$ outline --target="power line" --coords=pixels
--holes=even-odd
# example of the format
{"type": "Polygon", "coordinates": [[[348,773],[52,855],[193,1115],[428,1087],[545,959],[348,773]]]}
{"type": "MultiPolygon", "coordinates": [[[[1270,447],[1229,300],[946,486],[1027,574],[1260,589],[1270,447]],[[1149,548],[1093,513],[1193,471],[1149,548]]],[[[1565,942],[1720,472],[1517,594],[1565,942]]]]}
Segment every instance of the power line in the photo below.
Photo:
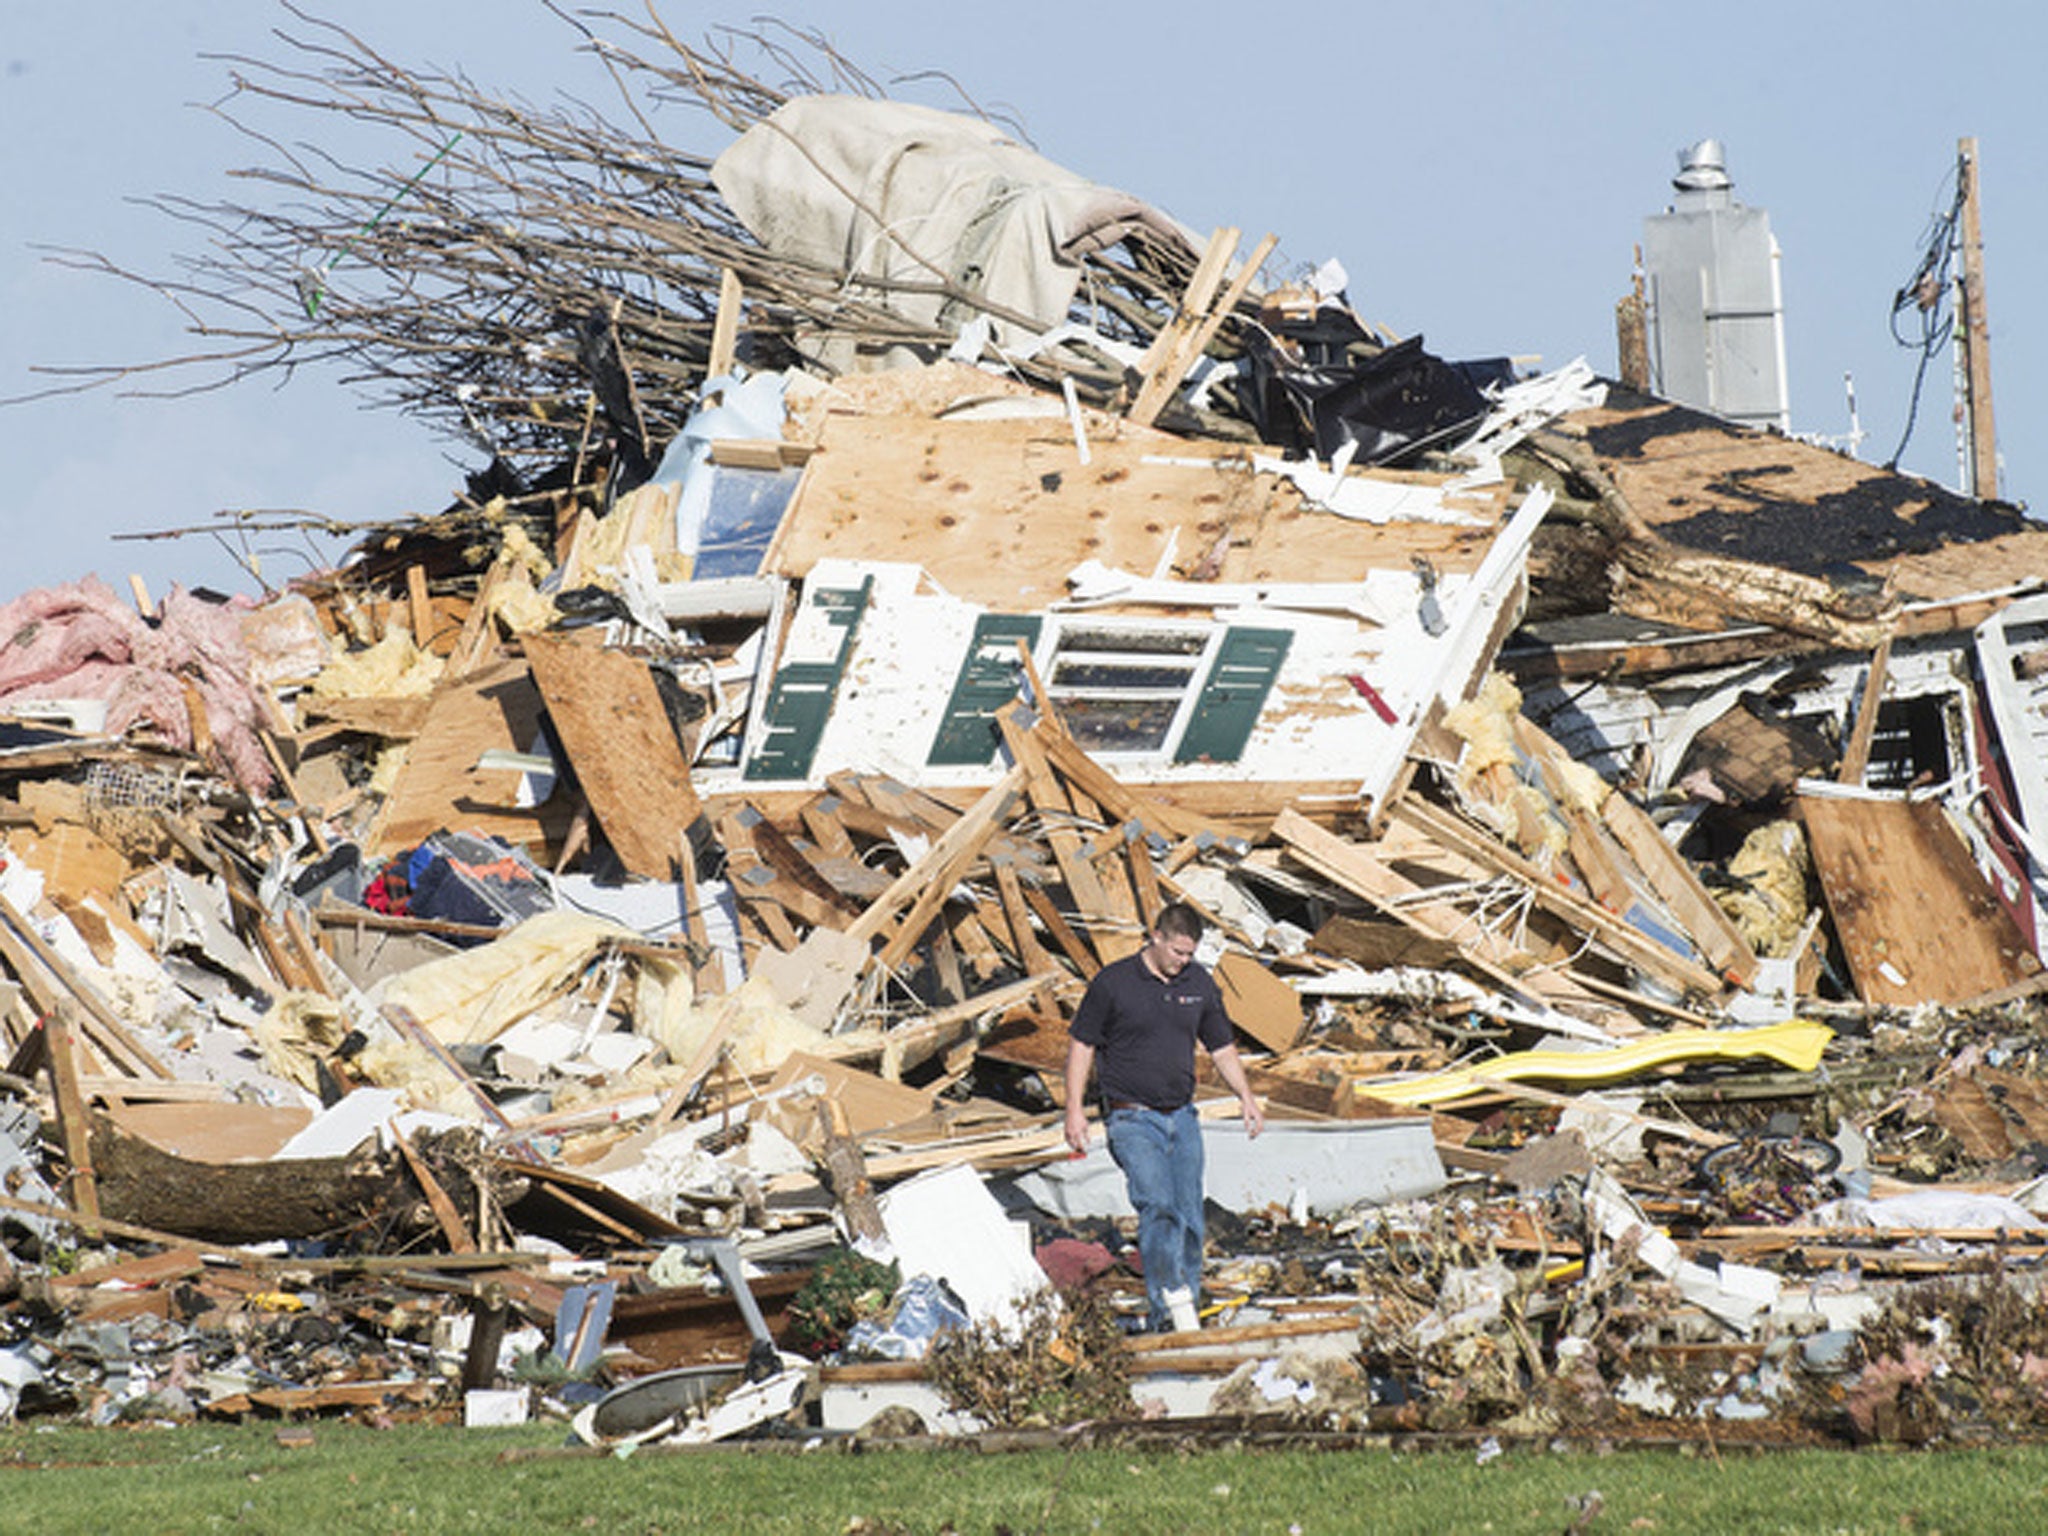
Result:
{"type": "Polygon", "coordinates": [[[1956,187],[1946,210],[1932,217],[1921,257],[1911,277],[1895,294],[1889,319],[1893,338],[1900,345],[1919,353],[1904,431],[1893,454],[1883,467],[1895,471],[1914,430],[1927,367],[1953,335],[1953,284],[1950,271],[1956,247],[1955,233],[1965,200],[1966,183],[1959,168],[1953,173],[1956,187]],[[1917,312],[1918,335],[1901,334],[1901,321],[1908,311],[1917,312]]]}

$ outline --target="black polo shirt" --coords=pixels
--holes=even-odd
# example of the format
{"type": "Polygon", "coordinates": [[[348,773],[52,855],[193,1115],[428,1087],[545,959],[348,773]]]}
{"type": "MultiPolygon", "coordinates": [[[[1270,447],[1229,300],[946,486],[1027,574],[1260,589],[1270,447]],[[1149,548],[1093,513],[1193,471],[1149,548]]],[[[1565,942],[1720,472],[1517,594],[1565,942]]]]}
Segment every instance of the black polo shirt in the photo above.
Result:
{"type": "Polygon", "coordinates": [[[1164,982],[1143,963],[1142,954],[1133,954],[1104,967],[1088,985],[1070,1027],[1071,1038],[1096,1048],[1097,1091],[1109,1103],[1136,1102],[1158,1110],[1174,1110],[1192,1101],[1195,1086],[1194,1047],[1197,1041],[1212,1052],[1232,1043],[1234,1032],[1217,985],[1206,969],[1191,962],[1174,978],[1164,982]]]}

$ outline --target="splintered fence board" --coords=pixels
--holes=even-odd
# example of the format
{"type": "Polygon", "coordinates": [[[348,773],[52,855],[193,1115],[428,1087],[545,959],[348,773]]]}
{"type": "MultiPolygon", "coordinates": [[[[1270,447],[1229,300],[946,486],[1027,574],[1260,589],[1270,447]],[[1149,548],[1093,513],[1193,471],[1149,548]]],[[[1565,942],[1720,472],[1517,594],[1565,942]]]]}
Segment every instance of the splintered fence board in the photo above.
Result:
{"type": "Polygon", "coordinates": [[[687,765],[647,663],[623,652],[535,636],[524,641],[528,662],[563,749],[607,839],[628,873],[659,880],[668,880],[681,847],[680,834],[701,815],[687,765]]]}
{"type": "Polygon", "coordinates": [[[1863,1002],[1876,1004],[1955,1003],[2021,980],[2039,968],[2020,933],[1973,864],[1964,845],[1935,803],[1807,796],[1798,802],[1816,868],[1847,962],[1863,1002]]]}
{"type": "MultiPolygon", "coordinates": [[[[1366,524],[1309,508],[1294,488],[1184,440],[1133,426],[1089,443],[1090,462],[1083,466],[1065,420],[949,421],[844,416],[831,418],[762,566],[765,572],[800,578],[826,556],[920,564],[949,594],[1004,611],[1033,610],[1067,594],[1066,574],[1087,559],[1130,572],[1152,573],[1170,545],[1176,569],[1202,569],[1219,581],[1322,581],[1376,567],[1405,570],[1418,554],[1446,574],[1473,571],[1498,530],[1498,497],[1460,500],[1485,526],[1422,523],[1366,524]]],[[[1441,487],[1446,476],[1391,475],[1378,478],[1441,487]]]]}
{"type": "Polygon", "coordinates": [[[380,855],[412,847],[443,829],[475,832],[528,848],[550,864],[573,815],[566,796],[554,796],[540,806],[523,808],[513,804],[520,776],[510,771],[477,769],[478,759],[491,747],[530,752],[537,741],[542,700],[524,661],[509,660],[444,685],[433,696],[366,851],[380,855]]]}

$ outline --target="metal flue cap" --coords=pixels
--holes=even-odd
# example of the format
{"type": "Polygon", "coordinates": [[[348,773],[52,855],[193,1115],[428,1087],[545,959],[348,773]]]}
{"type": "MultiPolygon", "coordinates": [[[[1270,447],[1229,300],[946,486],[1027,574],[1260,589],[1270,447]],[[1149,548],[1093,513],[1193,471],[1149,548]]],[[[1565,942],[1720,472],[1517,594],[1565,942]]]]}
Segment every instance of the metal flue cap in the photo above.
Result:
{"type": "Polygon", "coordinates": [[[1732,181],[1726,172],[1724,149],[1720,140],[1713,138],[1706,138],[1678,151],[1680,171],[1672,183],[1680,190],[1725,190],[1732,187],[1732,181]]]}

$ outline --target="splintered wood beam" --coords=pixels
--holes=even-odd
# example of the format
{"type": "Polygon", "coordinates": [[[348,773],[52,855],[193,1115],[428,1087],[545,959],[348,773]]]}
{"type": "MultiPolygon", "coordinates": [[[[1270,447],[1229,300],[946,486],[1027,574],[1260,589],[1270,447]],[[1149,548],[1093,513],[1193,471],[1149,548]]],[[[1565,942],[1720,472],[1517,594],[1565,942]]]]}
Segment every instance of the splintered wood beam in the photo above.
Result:
{"type": "Polygon", "coordinates": [[[1107,926],[1093,941],[1106,962],[1131,954],[1142,946],[1144,924],[1133,887],[1134,876],[1129,859],[1129,848],[1119,831],[1113,829],[1097,835],[1083,845],[1083,851],[1098,879],[1106,901],[1107,926]]]}
{"type": "Polygon", "coordinates": [[[716,315],[705,365],[705,379],[715,379],[730,373],[733,368],[743,300],[743,286],[738,273],[730,266],[722,268],[716,315]]]}
{"type": "Polygon", "coordinates": [[[1052,969],[1052,962],[1038,939],[1029,907],[1024,896],[1013,859],[1006,855],[994,855],[989,862],[1012,939],[1012,950],[1022,968],[1029,974],[1052,969]]]}
{"type": "Polygon", "coordinates": [[[1241,238],[1241,229],[1221,226],[1214,230],[1171,318],[1155,336],[1138,363],[1139,387],[1127,418],[1140,425],[1151,425],[1184,374],[1188,357],[1186,345],[1213,304],[1230,260],[1241,238]]]}
{"type": "Polygon", "coordinates": [[[980,856],[1011,810],[1024,785],[1024,769],[1013,768],[946,831],[847,931],[866,941],[873,938],[896,909],[908,901],[910,907],[878,958],[886,970],[901,965],[953,889],[980,856]]]}
{"type": "Polygon", "coordinates": [[[837,857],[858,858],[858,851],[838,813],[845,803],[837,794],[827,791],[820,794],[802,807],[799,814],[812,841],[826,854],[837,857]]]}
{"type": "Polygon", "coordinates": [[[1227,835],[1224,829],[1155,798],[1143,797],[1124,786],[1063,731],[1048,728],[1042,716],[1032,733],[1047,765],[1070,789],[1084,793],[1097,803],[1108,817],[1119,821],[1138,819],[1176,838],[1208,833],[1220,838],[1227,835]]]}
{"type": "Polygon", "coordinates": [[[1036,885],[1022,884],[1023,899],[1054,941],[1085,978],[1092,978],[1100,968],[1100,962],[1089,948],[1073,931],[1048,895],[1036,885]]]}
{"type": "Polygon", "coordinates": [[[1522,882],[1540,906],[1591,937],[1625,963],[1680,992],[1719,996],[1727,989],[1724,980],[1591,901],[1566,890],[1520,854],[1462,818],[1410,796],[1394,808],[1393,815],[1453,851],[1522,882]]]}
{"type": "MultiPolygon", "coordinates": [[[[1050,845],[1071,899],[1085,924],[1100,925],[1109,921],[1111,902],[1087,857],[1081,838],[1070,823],[1074,814],[1071,801],[1048,765],[1036,733],[1023,728],[1015,710],[1008,706],[997,714],[998,727],[1016,767],[1013,772],[1023,774],[1026,793],[1033,808],[1048,819],[1043,841],[1050,845]]],[[[1096,943],[1095,948],[1102,959],[1112,958],[1096,943]]]]}
{"type": "Polygon", "coordinates": [[[1151,425],[1239,301],[1279,242],[1276,235],[1266,234],[1243,264],[1228,288],[1218,297],[1214,288],[1238,243],[1239,231],[1228,228],[1214,236],[1179,311],[1157,337],[1140,365],[1146,376],[1128,417],[1141,425],[1151,425]],[[1220,247],[1225,253],[1212,269],[1211,257],[1220,247]]]}
{"type": "Polygon", "coordinates": [[[1149,932],[1155,925],[1160,912],[1165,904],[1151,852],[1148,834],[1142,820],[1126,821],[1122,830],[1126,852],[1139,905],[1139,915],[1145,930],[1149,932]]]}

